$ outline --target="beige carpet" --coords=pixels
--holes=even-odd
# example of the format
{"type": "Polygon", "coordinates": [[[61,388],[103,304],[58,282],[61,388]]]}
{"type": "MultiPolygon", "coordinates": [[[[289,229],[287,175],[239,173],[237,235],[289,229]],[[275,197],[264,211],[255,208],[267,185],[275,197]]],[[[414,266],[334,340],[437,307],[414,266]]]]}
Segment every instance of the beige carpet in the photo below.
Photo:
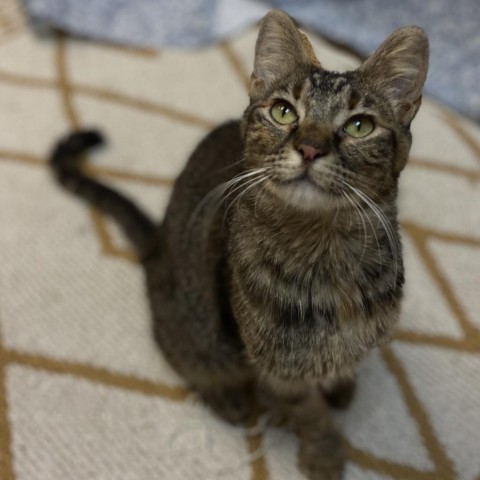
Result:
{"type": "MultiPolygon", "coordinates": [[[[142,480],[165,479],[300,480],[295,464],[296,446],[293,436],[260,423],[251,429],[227,427],[199,405],[165,363],[152,340],[140,269],[113,225],[57,188],[44,165],[53,138],[75,127],[98,125],[109,135],[110,146],[92,156],[93,172],[132,195],[160,219],[174,178],[182,168],[191,149],[208,130],[222,120],[240,115],[247,102],[246,85],[252,63],[254,30],[227,44],[193,52],[141,51],[58,38],[38,40],[27,31],[15,0],[0,0],[0,478],[4,480],[142,480]]],[[[358,395],[349,412],[336,416],[349,445],[348,480],[480,480],[480,128],[427,99],[414,123],[414,153],[401,181],[401,212],[407,272],[406,296],[401,324],[392,345],[374,353],[361,365],[358,395]]],[[[357,60],[316,38],[317,55],[328,68],[342,69],[355,67],[357,60]]]]}

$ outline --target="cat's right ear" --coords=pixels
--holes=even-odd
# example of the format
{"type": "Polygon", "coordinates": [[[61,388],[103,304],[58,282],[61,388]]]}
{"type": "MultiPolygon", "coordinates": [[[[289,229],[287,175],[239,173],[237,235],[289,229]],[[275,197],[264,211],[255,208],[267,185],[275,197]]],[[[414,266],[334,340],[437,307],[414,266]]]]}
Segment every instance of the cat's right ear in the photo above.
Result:
{"type": "Polygon", "coordinates": [[[414,26],[400,28],[392,33],[374,53],[364,63],[359,70],[369,84],[380,92],[393,108],[399,121],[405,125],[409,125],[417,112],[421,102],[423,86],[427,75],[429,59],[429,45],[427,36],[421,28],[414,26]]]}
{"type": "Polygon", "coordinates": [[[300,65],[311,64],[321,66],[315,55],[313,49],[306,35],[298,30],[294,22],[289,15],[280,10],[272,10],[264,16],[261,22],[255,50],[254,70],[251,77],[250,92],[251,97],[257,96],[267,89],[274,81],[283,77],[300,65]]]}

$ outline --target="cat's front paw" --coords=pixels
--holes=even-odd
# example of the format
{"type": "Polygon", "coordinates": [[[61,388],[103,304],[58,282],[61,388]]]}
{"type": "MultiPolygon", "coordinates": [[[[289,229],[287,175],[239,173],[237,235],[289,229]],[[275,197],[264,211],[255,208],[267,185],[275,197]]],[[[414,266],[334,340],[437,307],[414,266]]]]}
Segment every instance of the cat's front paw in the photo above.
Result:
{"type": "Polygon", "coordinates": [[[334,430],[326,432],[320,437],[316,439],[312,438],[301,438],[299,454],[299,470],[310,480],[341,480],[344,468],[345,460],[345,452],[340,435],[334,430]]]}

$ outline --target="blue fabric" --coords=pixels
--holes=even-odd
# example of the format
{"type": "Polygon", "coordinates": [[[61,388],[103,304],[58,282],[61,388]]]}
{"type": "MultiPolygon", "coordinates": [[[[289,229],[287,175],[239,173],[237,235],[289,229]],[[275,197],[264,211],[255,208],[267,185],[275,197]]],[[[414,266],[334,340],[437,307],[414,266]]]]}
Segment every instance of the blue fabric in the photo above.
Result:
{"type": "Polygon", "coordinates": [[[260,2],[253,0],[24,0],[27,10],[35,21],[54,26],[87,37],[134,45],[159,47],[172,46],[182,47],[208,44],[232,35],[260,18],[269,8],[276,7],[285,10],[302,24],[352,48],[362,54],[368,55],[396,28],[403,25],[416,24],[427,30],[431,46],[431,64],[425,92],[480,122],[480,91],[477,85],[480,80],[480,0],[396,0],[272,0],[260,2]]]}

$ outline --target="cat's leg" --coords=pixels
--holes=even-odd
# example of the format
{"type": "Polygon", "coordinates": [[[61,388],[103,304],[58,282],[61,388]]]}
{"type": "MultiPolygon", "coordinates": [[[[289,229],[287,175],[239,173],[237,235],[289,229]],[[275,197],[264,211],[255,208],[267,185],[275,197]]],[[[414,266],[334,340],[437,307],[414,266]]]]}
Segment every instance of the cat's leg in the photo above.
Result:
{"type": "Polygon", "coordinates": [[[222,341],[221,336],[208,344],[208,348],[205,343],[198,341],[198,336],[196,339],[190,338],[191,351],[183,353],[181,360],[177,358],[176,366],[181,369],[181,374],[188,382],[193,390],[212,411],[227,422],[235,424],[247,421],[253,414],[256,407],[255,400],[255,380],[250,365],[246,362],[242,353],[235,344],[228,344],[226,340],[222,341]]]}
{"type": "Polygon", "coordinates": [[[283,382],[269,381],[262,385],[262,392],[275,413],[283,415],[298,436],[300,444],[298,461],[300,469],[309,480],[341,480],[345,459],[344,446],[340,435],[333,423],[329,407],[316,385],[294,385],[283,382]]]}
{"type": "Polygon", "coordinates": [[[212,326],[205,323],[200,324],[186,301],[187,293],[183,295],[184,299],[180,302],[175,293],[179,289],[172,280],[171,269],[171,259],[173,255],[162,253],[160,248],[160,253],[144,262],[146,268],[148,292],[153,316],[153,329],[154,337],[162,352],[164,357],[173,368],[187,383],[192,390],[212,411],[223,419],[231,423],[243,422],[251,416],[255,408],[254,395],[254,375],[249,364],[245,360],[241,346],[234,336],[212,330],[212,326]]]}
{"type": "Polygon", "coordinates": [[[243,423],[252,417],[256,407],[255,398],[255,385],[253,380],[245,379],[237,382],[238,383],[213,381],[194,387],[196,391],[204,403],[217,415],[226,421],[233,424],[243,423]]]}
{"type": "Polygon", "coordinates": [[[328,406],[321,396],[312,392],[304,401],[297,404],[292,408],[292,419],[294,428],[298,435],[300,444],[298,462],[299,468],[309,480],[341,480],[345,462],[345,453],[342,439],[332,420],[328,406]]]}
{"type": "Polygon", "coordinates": [[[328,404],[332,407],[340,410],[344,410],[348,408],[353,400],[356,389],[355,377],[352,373],[351,375],[346,375],[338,378],[326,385],[320,385],[319,388],[328,404]]]}
{"type": "Polygon", "coordinates": [[[170,364],[186,381],[192,390],[201,400],[208,407],[217,415],[229,423],[237,424],[244,422],[251,417],[256,407],[255,400],[255,384],[253,376],[249,368],[232,348],[231,356],[225,350],[225,344],[221,348],[212,345],[208,351],[197,343],[187,335],[183,335],[181,339],[176,338],[177,331],[170,335],[165,335],[166,328],[156,328],[155,329],[155,336],[165,357],[170,364]]]}
{"type": "MultiPolygon", "coordinates": [[[[157,340],[166,359],[170,364],[186,381],[192,390],[202,401],[208,407],[217,415],[229,423],[237,424],[247,421],[252,415],[256,408],[255,397],[255,383],[252,375],[247,366],[243,365],[240,361],[236,364],[232,362],[220,362],[225,359],[218,358],[213,347],[206,359],[204,354],[199,357],[198,352],[189,351],[183,348],[181,352],[176,343],[167,345],[162,331],[162,335],[156,335],[157,340]]],[[[185,347],[185,340],[182,347],[185,347]]]]}

